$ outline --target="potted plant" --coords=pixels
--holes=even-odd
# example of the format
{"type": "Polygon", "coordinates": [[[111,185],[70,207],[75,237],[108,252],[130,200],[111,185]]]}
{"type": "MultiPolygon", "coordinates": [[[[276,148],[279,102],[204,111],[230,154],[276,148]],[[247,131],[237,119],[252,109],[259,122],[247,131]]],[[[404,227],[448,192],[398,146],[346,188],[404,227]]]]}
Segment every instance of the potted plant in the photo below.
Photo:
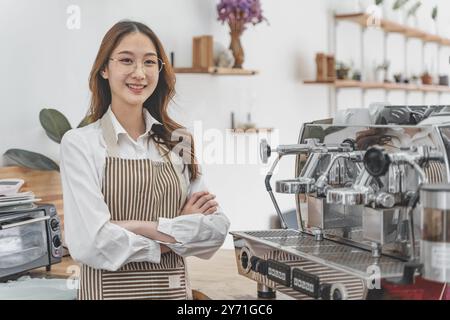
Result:
{"type": "Polygon", "coordinates": [[[420,84],[420,80],[419,76],[415,75],[412,75],[410,79],[410,83],[415,85],[419,85],[420,84]]]}
{"type": "Polygon", "coordinates": [[[423,85],[432,85],[433,83],[433,79],[431,75],[428,71],[425,71],[421,76],[421,81],[423,85]]]}
{"type": "MultiPolygon", "coordinates": [[[[8,149],[3,155],[4,157],[10,164],[37,170],[54,170],[59,171],[59,165],[51,159],[42,154],[20,149],[8,149]]],[[[66,117],[60,112],[58,110],[45,108],[40,111],[39,116],[39,120],[47,135],[51,140],[59,144],[63,138],[64,134],[72,128],[66,117]]],[[[86,116],[79,124],[78,127],[84,127],[90,123],[89,117],[86,116]]]]}
{"type": "Polygon", "coordinates": [[[375,81],[383,83],[384,82],[388,82],[387,78],[389,69],[390,63],[389,61],[384,61],[383,63],[375,67],[375,81]]]}
{"type": "Polygon", "coordinates": [[[336,78],[340,80],[345,80],[349,79],[349,75],[350,67],[344,63],[342,62],[337,62],[336,65],[336,78]]]}
{"type": "Polygon", "coordinates": [[[436,5],[432,10],[431,17],[432,19],[431,32],[435,34],[438,34],[438,26],[437,22],[438,14],[438,8],[436,5]]]}
{"type": "Polygon", "coordinates": [[[233,68],[242,68],[244,60],[244,53],[240,39],[242,34],[246,29],[249,24],[255,25],[267,20],[263,15],[260,0],[221,0],[217,6],[218,20],[229,25],[231,38],[230,49],[232,51],[235,60],[233,68]]]}
{"type": "Polygon", "coordinates": [[[422,6],[422,2],[420,1],[418,1],[410,7],[407,12],[406,20],[406,24],[412,27],[417,28],[418,28],[418,22],[417,13],[418,9],[422,6]]]}
{"type": "Polygon", "coordinates": [[[401,24],[404,24],[405,20],[405,5],[410,1],[408,0],[395,0],[395,1],[392,6],[392,13],[391,20],[401,24]]]}
{"type": "Polygon", "coordinates": [[[397,73],[393,75],[394,79],[395,82],[398,83],[403,83],[404,80],[403,77],[402,73],[397,73]]]}
{"type": "Polygon", "coordinates": [[[353,70],[352,80],[359,81],[363,80],[362,79],[362,75],[360,71],[359,70],[355,70],[354,72],[353,70]]]}
{"type": "Polygon", "coordinates": [[[448,75],[439,75],[439,85],[445,86],[449,86],[449,79],[448,75]]]}

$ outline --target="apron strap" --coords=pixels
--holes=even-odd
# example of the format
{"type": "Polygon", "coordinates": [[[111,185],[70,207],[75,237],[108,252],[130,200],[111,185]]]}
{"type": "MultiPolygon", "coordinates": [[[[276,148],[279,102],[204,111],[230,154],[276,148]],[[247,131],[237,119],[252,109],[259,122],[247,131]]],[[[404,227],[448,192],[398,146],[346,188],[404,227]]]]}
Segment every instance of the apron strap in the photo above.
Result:
{"type": "MultiPolygon", "coordinates": [[[[171,160],[169,156],[171,152],[169,151],[167,147],[153,141],[152,141],[156,147],[156,148],[159,152],[160,155],[164,162],[171,162],[171,160]]],[[[149,136],[148,143],[150,143],[152,139],[149,136]]]]}
{"type": "Polygon", "coordinates": [[[187,196],[189,185],[189,181],[185,177],[184,172],[183,174],[184,165],[181,159],[177,157],[177,155],[173,152],[168,150],[166,146],[155,143],[156,147],[160,153],[161,157],[163,158],[165,162],[171,163],[172,166],[177,176],[180,183],[181,189],[181,198],[180,209],[185,201],[187,196]]]}
{"type": "Polygon", "coordinates": [[[100,120],[100,124],[102,129],[103,136],[106,144],[106,152],[109,157],[119,157],[120,153],[119,152],[119,148],[116,139],[114,128],[109,115],[105,114],[100,120]]]}

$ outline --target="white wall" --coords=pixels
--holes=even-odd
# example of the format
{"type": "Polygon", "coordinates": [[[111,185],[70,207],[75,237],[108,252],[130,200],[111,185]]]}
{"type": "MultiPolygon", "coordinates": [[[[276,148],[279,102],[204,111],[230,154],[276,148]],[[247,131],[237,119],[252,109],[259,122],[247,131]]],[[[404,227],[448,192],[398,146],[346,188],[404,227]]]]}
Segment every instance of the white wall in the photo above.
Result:
{"type": "MultiPolygon", "coordinates": [[[[58,161],[59,146],[48,139],[38,121],[39,111],[46,106],[63,111],[75,127],[86,112],[89,102],[88,75],[103,35],[117,21],[124,18],[136,19],[149,25],[160,37],[168,52],[175,52],[177,66],[190,66],[192,57],[191,43],[193,35],[212,34],[216,41],[229,45],[228,29],[216,20],[215,1],[209,0],[69,0],[0,0],[0,71],[0,151],[2,155],[8,148],[20,148],[42,153],[58,161]],[[69,5],[78,5],[81,9],[81,30],[69,30],[66,26],[67,15],[66,10],[69,5]]],[[[248,28],[242,38],[246,56],[245,67],[259,70],[260,74],[253,77],[222,77],[178,74],[177,79],[178,93],[173,113],[177,120],[193,129],[195,121],[201,120],[203,129],[216,128],[221,133],[230,126],[230,111],[242,117],[249,111],[258,126],[277,128],[272,138],[280,143],[296,143],[301,123],[328,116],[328,92],[326,87],[302,85],[302,80],[315,78],[315,52],[328,50],[328,9],[354,6],[355,1],[333,0],[262,0],[264,12],[270,23],[248,28]]],[[[212,191],[217,194],[220,202],[232,222],[231,230],[266,229],[274,210],[264,187],[264,168],[257,164],[204,164],[204,172],[212,191]]],[[[338,59],[359,61],[358,47],[359,27],[343,23],[338,26],[338,59]]],[[[378,31],[370,30],[366,36],[368,64],[381,55],[378,42],[382,38],[378,31]]],[[[361,106],[361,98],[358,89],[340,92],[338,99],[339,107],[361,106]]],[[[389,55],[393,63],[401,63],[403,56],[400,49],[403,40],[394,40],[395,34],[390,40],[389,55]]],[[[232,136],[242,155],[248,152],[255,156],[256,148],[245,150],[247,143],[257,137],[251,136],[232,136]]],[[[293,159],[284,160],[277,177],[293,177],[293,159]]],[[[425,98],[426,103],[450,103],[448,95],[429,94],[425,98]]],[[[450,11],[450,5],[447,0],[425,1],[427,8],[433,3],[439,3],[441,16],[450,11]]],[[[294,209],[293,197],[279,195],[281,210],[294,209]]],[[[372,91],[367,94],[365,104],[384,100],[384,92],[372,91]]],[[[410,60],[420,61],[420,44],[411,43],[410,60]]],[[[387,97],[394,103],[406,103],[404,92],[393,92],[387,97]]],[[[448,74],[448,51],[442,53],[442,72],[448,74]]],[[[410,94],[408,103],[422,103],[422,94],[410,94]]],[[[203,151],[210,152],[213,144],[206,142],[203,151]]],[[[226,154],[231,152],[232,146],[222,148],[226,154]]],[[[232,247],[231,239],[227,239],[226,247],[232,247]]],[[[411,62],[411,68],[417,68],[417,62],[411,62]]],[[[428,8],[420,14],[428,15],[428,8]]]]}

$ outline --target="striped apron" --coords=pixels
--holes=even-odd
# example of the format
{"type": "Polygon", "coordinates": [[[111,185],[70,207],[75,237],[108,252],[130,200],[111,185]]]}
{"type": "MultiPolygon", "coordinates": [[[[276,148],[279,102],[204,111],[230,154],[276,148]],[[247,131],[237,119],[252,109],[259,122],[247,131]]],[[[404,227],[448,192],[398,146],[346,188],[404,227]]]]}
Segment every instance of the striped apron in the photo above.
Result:
{"type": "MultiPolygon", "coordinates": [[[[158,217],[173,218],[178,215],[186,197],[179,175],[169,157],[160,150],[164,161],[153,161],[149,159],[123,159],[119,158],[118,146],[114,137],[114,132],[110,118],[106,116],[100,120],[107,151],[102,191],[106,203],[111,213],[111,220],[126,220],[157,221],[158,217]]],[[[82,300],[143,299],[192,299],[184,259],[180,256],[171,251],[161,255],[161,260],[159,264],[147,262],[133,262],[126,264],[114,272],[93,268],[86,265],[81,265],[80,280],[78,299],[82,300]]]]}

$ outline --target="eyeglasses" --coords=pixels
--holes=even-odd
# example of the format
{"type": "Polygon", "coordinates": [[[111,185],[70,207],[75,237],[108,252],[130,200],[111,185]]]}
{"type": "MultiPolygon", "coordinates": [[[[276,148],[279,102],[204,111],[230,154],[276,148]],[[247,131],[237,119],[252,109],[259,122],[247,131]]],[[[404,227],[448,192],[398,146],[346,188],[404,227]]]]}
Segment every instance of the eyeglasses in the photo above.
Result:
{"type": "MultiPolygon", "coordinates": [[[[142,62],[141,67],[144,73],[148,73],[161,72],[165,64],[160,58],[155,57],[151,57],[146,59],[142,62]]],[[[116,62],[120,72],[127,74],[129,74],[135,71],[138,65],[137,61],[130,58],[119,58],[117,59],[113,58],[109,58],[109,60],[116,62]]]]}

